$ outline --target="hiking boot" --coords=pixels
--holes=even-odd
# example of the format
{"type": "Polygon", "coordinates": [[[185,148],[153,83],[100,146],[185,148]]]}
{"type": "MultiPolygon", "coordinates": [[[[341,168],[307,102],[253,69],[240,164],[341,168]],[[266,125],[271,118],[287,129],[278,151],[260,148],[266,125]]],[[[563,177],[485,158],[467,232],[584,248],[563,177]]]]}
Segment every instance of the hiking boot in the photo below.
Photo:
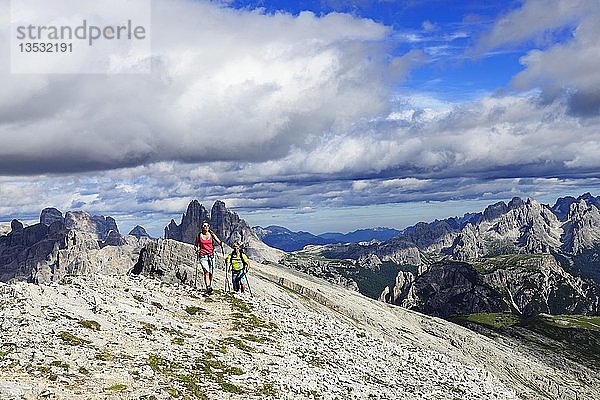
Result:
{"type": "Polygon", "coordinates": [[[208,287],[207,288],[207,294],[211,294],[213,292],[213,288],[210,286],[208,287]]]}

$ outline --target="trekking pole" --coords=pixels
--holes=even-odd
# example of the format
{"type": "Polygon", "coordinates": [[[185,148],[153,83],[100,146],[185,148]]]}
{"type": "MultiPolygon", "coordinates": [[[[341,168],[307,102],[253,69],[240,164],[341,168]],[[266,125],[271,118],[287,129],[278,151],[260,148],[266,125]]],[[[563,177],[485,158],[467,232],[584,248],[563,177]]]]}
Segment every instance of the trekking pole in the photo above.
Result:
{"type": "Polygon", "coordinates": [[[229,287],[228,268],[228,264],[225,257],[224,253],[224,249],[222,243],[221,241],[221,243],[222,255],[224,264],[225,276],[224,289],[226,293],[229,293],[229,287]]]}
{"type": "Polygon", "coordinates": [[[199,258],[199,254],[200,253],[196,252],[195,273],[194,278],[194,289],[197,290],[197,278],[198,270],[199,258]]]}
{"type": "Polygon", "coordinates": [[[252,296],[253,298],[253,296],[250,285],[248,277],[248,272],[246,271],[247,272],[243,275],[245,275],[246,281],[251,298],[252,296]]]}

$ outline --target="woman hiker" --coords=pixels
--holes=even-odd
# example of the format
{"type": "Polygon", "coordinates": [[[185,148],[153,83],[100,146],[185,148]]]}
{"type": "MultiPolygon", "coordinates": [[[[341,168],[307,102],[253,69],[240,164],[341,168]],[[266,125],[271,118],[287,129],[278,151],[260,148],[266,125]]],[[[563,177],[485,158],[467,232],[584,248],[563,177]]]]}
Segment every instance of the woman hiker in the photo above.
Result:
{"type": "Polygon", "coordinates": [[[249,261],[246,255],[241,251],[241,246],[237,241],[233,245],[233,252],[227,256],[225,261],[226,265],[231,265],[232,277],[232,284],[234,292],[238,292],[240,290],[244,293],[244,285],[242,281],[249,267],[249,261]]]}
{"type": "Polygon", "coordinates": [[[214,270],[214,249],[213,240],[222,247],[223,243],[211,229],[208,221],[203,221],[201,225],[201,230],[196,237],[194,247],[199,256],[199,262],[203,270],[207,294],[211,294],[213,290],[212,286],[212,282],[214,270]]]}

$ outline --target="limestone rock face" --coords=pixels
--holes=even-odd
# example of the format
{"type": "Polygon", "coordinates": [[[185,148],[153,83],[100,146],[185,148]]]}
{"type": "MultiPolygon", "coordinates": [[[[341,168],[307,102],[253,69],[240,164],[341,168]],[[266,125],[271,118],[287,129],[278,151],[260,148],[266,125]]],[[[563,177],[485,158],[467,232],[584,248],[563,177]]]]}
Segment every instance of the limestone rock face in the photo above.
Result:
{"type": "Polygon", "coordinates": [[[466,226],[455,240],[452,246],[444,251],[458,260],[465,260],[485,256],[513,253],[547,253],[554,249],[560,249],[562,230],[561,223],[548,207],[530,198],[525,202],[518,198],[514,198],[509,206],[501,202],[495,204],[487,208],[481,220],[473,226],[466,226]]]}
{"type": "Polygon", "coordinates": [[[64,222],[64,217],[62,213],[62,212],[55,208],[46,208],[41,211],[40,218],[40,223],[44,225],[49,226],[53,223],[57,221],[64,222]]]}
{"type": "Polygon", "coordinates": [[[506,258],[506,268],[498,267],[503,258],[476,262],[477,270],[470,264],[445,261],[435,263],[412,281],[404,275],[398,277],[395,286],[382,294],[384,300],[431,315],[447,317],[453,314],[466,314],[484,312],[512,311],[527,316],[543,313],[550,314],[580,314],[593,315],[600,312],[600,286],[569,274],[549,255],[513,257],[512,261],[506,258]],[[483,273],[478,270],[487,271],[483,273]]]}
{"type": "Polygon", "coordinates": [[[65,215],[65,228],[69,230],[74,230],[95,236],[101,242],[105,240],[111,230],[119,233],[119,232],[116,222],[113,217],[107,217],[96,215],[93,216],[83,211],[68,211],[65,215]]]}
{"type": "Polygon", "coordinates": [[[412,308],[416,306],[415,301],[417,296],[413,293],[414,289],[414,283],[415,277],[413,273],[405,271],[400,271],[397,276],[394,285],[391,285],[385,288],[380,297],[379,300],[387,303],[396,304],[404,304],[405,308],[412,308]]]}
{"type": "Polygon", "coordinates": [[[571,204],[567,220],[563,226],[564,234],[562,239],[563,243],[562,247],[564,251],[575,254],[581,253],[583,250],[591,248],[600,242],[600,211],[596,206],[590,205],[583,199],[571,204]]]}
{"type": "Polygon", "coordinates": [[[128,242],[119,234],[115,220],[110,217],[92,216],[82,211],[67,212],[64,219],[60,211],[50,208],[41,211],[40,223],[25,227],[18,221],[13,221],[11,233],[0,237],[0,281],[22,280],[39,283],[46,283],[60,280],[67,275],[96,273],[102,271],[109,273],[121,273],[133,266],[138,257],[136,252],[143,243],[138,243],[137,239],[128,242]]]}
{"type": "Polygon", "coordinates": [[[170,239],[160,239],[156,241],[149,242],[141,249],[139,257],[132,271],[135,274],[140,274],[157,277],[164,281],[172,283],[190,284],[194,282],[194,278],[201,275],[193,245],[170,239]]]}
{"type": "MultiPolygon", "coordinates": [[[[264,260],[275,262],[283,258],[285,252],[270,247],[263,243],[244,220],[240,218],[238,214],[228,209],[223,201],[217,201],[214,203],[210,213],[195,199],[188,206],[186,213],[183,215],[181,224],[177,225],[173,220],[165,229],[165,238],[171,239],[187,243],[193,244],[196,236],[200,228],[200,222],[208,220],[212,229],[217,235],[227,246],[221,253],[231,250],[228,248],[236,241],[241,243],[246,254],[251,258],[259,261],[264,260]]],[[[219,248],[215,252],[220,252],[219,248]]]]}
{"type": "Polygon", "coordinates": [[[504,302],[502,297],[497,291],[485,284],[483,277],[469,264],[455,262],[449,263],[439,262],[432,265],[412,283],[412,288],[407,287],[412,282],[402,282],[402,293],[408,294],[410,289],[411,296],[404,297],[396,297],[395,301],[404,306],[431,315],[445,317],[456,314],[505,311],[509,308],[504,302]]]}
{"type": "Polygon", "coordinates": [[[141,238],[143,237],[150,238],[150,235],[146,232],[145,228],[139,225],[136,225],[128,234],[137,238],[141,238]]]}
{"type": "Polygon", "coordinates": [[[186,243],[193,244],[197,235],[201,228],[201,223],[205,220],[209,220],[209,214],[202,204],[200,204],[197,200],[193,200],[188,206],[186,211],[182,216],[181,222],[178,226],[173,219],[165,229],[165,238],[180,241],[186,243]]]}

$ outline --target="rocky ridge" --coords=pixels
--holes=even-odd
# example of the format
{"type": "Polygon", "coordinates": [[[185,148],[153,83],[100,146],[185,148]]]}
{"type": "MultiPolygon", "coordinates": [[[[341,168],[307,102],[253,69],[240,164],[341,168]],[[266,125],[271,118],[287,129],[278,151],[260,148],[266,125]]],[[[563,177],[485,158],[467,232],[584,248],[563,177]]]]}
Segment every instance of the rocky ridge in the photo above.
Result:
{"type": "Polygon", "coordinates": [[[528,316],[540,314],[572,314],[595,315],[600,314],[600,286],[567,273],[551,255],[515,255],[470,262],[439,261],[433,264],[423,273],[415,277],[411,274],[399,274],[395,284],[385,289],[379,300],[399,305],[431,315],[446,317],[459,314],[507,312],[528,316]]]}
{"type": "Polygon", "coordinates": [[[178,226],[173,219],[165,229],[165,238],[176,240],[181,242],[193,244],[200,229],[201,222],[207,220],[210,222],[210,226],[220,239],[230,246],[236,241],[242,244],[245,252],[248,256],[259,261],[265,260],[275,262],[281,259],[284,255],[283,251],[270,247],[261,241],[246,221],[240,218],[238,214],[228,209],[223,201],[216,201],[212,207],[210,213],[197,200],[193,200],[188,206],[187,211],[183,214],[181,222],[178,226]]]}
{"type": "Polygon", "coordinates": [[[82,211],[69,211],[63,216],[59,209],[47,208],[40,213],[40,222],[26,227],[20,221],[12,220],[11,229],[5,236],[0,236],[0,281],[23,280],[39,283],[47,283],[61,280],[65,275],[93,271],[121,274],[133,266],[138,257],[137,252],[148,239],[146,238],[138,239],[130,236],[122,237],[113,218],[101,216],[93,216],[82,211]]]}
{"type": "MultiPolygon", "coordinates": [[[[109,276],[101,274],[70,276],[59,283],[36,285],[20,282],[0,285],[0,334],[2,338],[0,397],[76,399],[164,399],[176,397],[227,399],[373,398],[440,399],[466,398],[471,399],[560,399],[592,399],[600,395],[598,376],[585,369],[571,365],[548,365],[531,353],[509,341],[497,342],[445,321],[372,300],[319,279],[273,265],[253,263],[251,280],[254,297],[231,297],[220,293],[205,299],[190,286],[193,276],[193,259],[181,266],[183,254],[193,254],[192,245],[166,240],[148,244],[135,275],[109,276]],[[151,260],[160,260],[160,270],[154,267],[151,260]]],[[[217,286],[222,287],[222,260],[218,257],[217,286]]]]}

